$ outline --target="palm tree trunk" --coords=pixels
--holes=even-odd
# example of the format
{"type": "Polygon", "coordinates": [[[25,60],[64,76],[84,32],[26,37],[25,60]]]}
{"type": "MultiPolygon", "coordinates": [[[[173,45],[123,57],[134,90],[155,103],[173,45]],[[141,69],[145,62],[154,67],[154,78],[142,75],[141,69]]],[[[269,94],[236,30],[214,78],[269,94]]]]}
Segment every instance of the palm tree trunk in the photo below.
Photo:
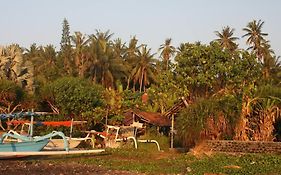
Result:
{"type": "Polygon", "coordinates": [[[144,77],[144,70],[142,69],[141,77],[140,82],[140,92],[142,92],[143,81],[144,77]]]}

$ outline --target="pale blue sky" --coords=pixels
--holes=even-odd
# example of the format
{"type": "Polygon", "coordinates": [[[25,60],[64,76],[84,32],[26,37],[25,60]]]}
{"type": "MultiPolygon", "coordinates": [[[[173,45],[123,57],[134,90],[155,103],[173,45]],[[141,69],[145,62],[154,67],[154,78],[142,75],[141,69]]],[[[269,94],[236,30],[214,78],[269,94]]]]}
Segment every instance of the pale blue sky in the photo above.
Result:
{"type": "MultiPolygon", "coordinates": [[[[85,34],[91,34],[95,33],[95,29],[99,29],[103,31],[109,30],[114,34],[114,38],[120,37],[124,42],[128,42],[131,37],[136,35],[140,43],[148,44],[155,52],[164,41],[167,38],[171,37],[173,46],[179,47],[179,43],[200,41],[203,43],[208,43],[216,38],[214,31],[220,30],[226,25],[235,28],[235,36],[240,37],[243,35],[242,28],[246,26],[248,22],[254,19],[265,21],[263,31],[270,34],[267,38],[270,42],[277,55],[281,55],[281,0],[237,0],[233,1],[227,0],[43,0],[0,0],[1,5],[0,16],[0,45],[7,45],[13,43],[17,43],[24,47],[28,47],[34,42],[40,45],[54,44],[58,50],[62,31],[62,24],[63,18],[67,18],[70,24],[71,34],[75,31],[80,31],[85,34]]],[[[239,41],[240,47],[245,48],[245,38],[239,41]]]]}

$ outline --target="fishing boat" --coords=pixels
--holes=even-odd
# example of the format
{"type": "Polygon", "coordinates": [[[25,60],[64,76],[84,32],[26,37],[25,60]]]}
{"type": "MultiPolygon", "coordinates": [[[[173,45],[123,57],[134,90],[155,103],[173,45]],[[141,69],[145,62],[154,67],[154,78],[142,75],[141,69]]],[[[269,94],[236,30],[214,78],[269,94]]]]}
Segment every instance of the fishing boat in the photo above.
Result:
{"type": "Polygon", "coordinates": [[[49,140],[47,139],[43,140],[37,141],[17,142],[15,142],[0,144],[0,152],[10,152],[23,151],[27,152],[34,151],[39,151],[41,150],[48,144],[49,140]]]}
{"type": "Polygon", "coordinates": [[[46,155],[53,155],[76,154],[80,154],[99,153],[104,151],[104,149],[94,150],[69,150],[69,144],[66,137],[65,136],[62,132],[54,131],[46,135],[42,136],[38,136],[34,137],[32,136],[33,132],[33,124],[34,116],[38,115],[39,114],[29,112],[29,113],[10,114],[4,115],[6,114],[0,114],[0,118],[6,118],[11,117],[16,118],[24,116],[28,116],[31,117],[30,126],[30,132],[28,136],[23,135],[16,132],[8,132],[1,135],[0,140],[0,157],[1,159],[5,158],[21,157],[25,156],[46,155]],[[49,143],[50,139],[51,138],[56,136],[58,136],[62,138],[64,146],[64,151],[42,151],[43,148],[49,143]],[[12,138],[13,142],[4,143],[5,138],[12,138]]]}
{"type": "MultiPolygon", "coordinates": [[[[77,125],[81,125],[87,123],[87,121],[74,121],[73,119],[69,121],[33,121],[33,125],[43,126],[58,127],[62,126],[66,127],[70,127],[70,135],[69,137],[65,137],[67,140],[69,148],[70,149],[76,148],[81,142],[86,141],[91,141],[89,142],[93,145],[91,146],[94,147],[94,144],[92,139],[90,136],[90,134],[88,134],[84,137],[80,138],[72,137],[73,127],[77,125]]],[[[17,126],[22,125],[20,133],[25,133],[30,134],[31,132],[31,126],[30,128],[31,123],[30,121],[22,120],[13,120],[6,123],[9,125],[17,126]]],[[[64,140],[61,138],[50,138],[50,142],[48,143],[44,149],[49,150],[59,150],[64,149],[64,140]]]]}
{"type": "Polygon", "coordinates": [[[47,145],[49,141],[48,139],[43,139],[45,140],[36,141],[18,142],[4,143],[0,144],[0,158],[6,158],[19,157],[23,157],[19,155],[12,155],[9,153],[14,152],[36,152],[40,151],[47,145]],[[3,154],[4,153],[6,154],[3,154]]]}

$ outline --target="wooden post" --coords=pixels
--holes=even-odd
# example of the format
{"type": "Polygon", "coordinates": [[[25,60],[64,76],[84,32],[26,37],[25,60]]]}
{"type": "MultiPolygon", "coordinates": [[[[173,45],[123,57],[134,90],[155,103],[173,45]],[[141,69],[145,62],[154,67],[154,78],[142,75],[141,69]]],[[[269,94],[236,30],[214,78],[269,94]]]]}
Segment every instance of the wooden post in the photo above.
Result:
{"type": "Polygon", "coordinates": [[[72,138],[73,126],[74,119],[72,118],[71,122],[70,131],[70,138],[72,138]]]}
{"type": "Polygon", "coordinates": [[[108,123],[108,115],[109,111],[108,108],[106,114],[106,119],[105,124],[107,127],[108,123]]]}
{"type": "Polygon", "coordinates": [[[132,123],[136,122],[135,121],[135,113],[133,111],[133,117],[132,115],[133,120],[132,123]]]}
{"type": "Polygon", "coordinates": [[[172,118],[171,127],[171,147],[173,150],[174,146],[174,114],[172,114],[172,118]]]}

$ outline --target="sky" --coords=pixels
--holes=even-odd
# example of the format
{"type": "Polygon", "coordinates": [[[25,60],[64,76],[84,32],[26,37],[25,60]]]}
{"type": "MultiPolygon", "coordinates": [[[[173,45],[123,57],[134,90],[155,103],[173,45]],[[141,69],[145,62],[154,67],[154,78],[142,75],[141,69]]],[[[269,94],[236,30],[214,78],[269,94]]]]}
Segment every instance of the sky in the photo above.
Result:
{"type": "Polygon", "coordinates": [[[153,52],[157,52],[160,45],[164,43],[165,39],[172,38],[172,45],[177,47],[182,43],[199,41],[206,44],[217,38],[214,31],[221,31],[223,27],[228,26],[235,29],[234,36],[241,38],[238,42],[241,48],[248,48],[245,44],[245,38],[240,37],[245,34],[242,30],[252,19],[265,21],[262,31],[269,34],[266,39],[270,40],[271,45],[277,56],[281,56],[281,0],[237,0],[233,1],[227,0],[0,0],[1,5],[0,16],[0,45],[7,45],[16,43],[23,47],[28,48],[33,43],[41,45],[53,44],[58,50],[61,38],[62,30],[62,22],[65,17],[69,21],[71,35],[77,30],[87,35],[94,34],[98,30],[105,31],[109,30],[114,34],[112,39],[120,38],[127,44],[132,36],[136,36],[141,44],[146,44],[151,48],[153,52]]]}

